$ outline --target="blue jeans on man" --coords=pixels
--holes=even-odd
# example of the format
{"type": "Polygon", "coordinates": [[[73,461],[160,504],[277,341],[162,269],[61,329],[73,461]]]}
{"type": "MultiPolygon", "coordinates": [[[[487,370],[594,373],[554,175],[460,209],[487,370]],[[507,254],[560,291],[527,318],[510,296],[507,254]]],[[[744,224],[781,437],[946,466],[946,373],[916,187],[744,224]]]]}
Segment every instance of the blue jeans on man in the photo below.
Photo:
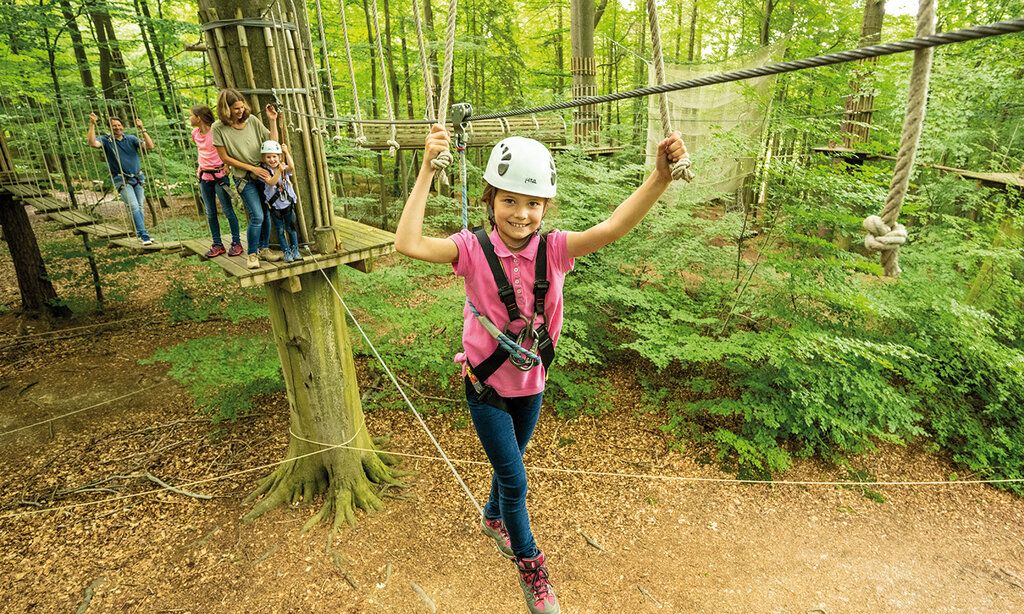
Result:
{"type": "Polygon", "coordinates": [[[133,185],[131,183],[119,182],[114,183],[122,200],[128,207],[130,211],[137,236],[143,241],[149,241],[150,237],[145,227],[144,213],[142,208],[145,203],[145,198],[143,184],[142,182],[138,182],[133,185]]]}
{"type": "MultiPolygon", "coordinates": [[[[268,209],[260,197],[260,192],[262,183],[257,180],[246,180],[243,187],[239,193],[248,214],[249,220],[247,228],[247,254],[257,254],[259,250],[269,248],[269,243],[271,222],[268,209]]],[[[236,186],[241,183],[237,178],[236,186]]]]}
{"type": "Polygon", "coordinates": [[[513,552],[518,558],[535,558],[539,552],[530,527],[529,516],[526,508],[527,478],[522,456],[532,435],[540,413],[543,393],[530,396],[507,398],[507,411],[479,401],[473,386],[466,386],[467,401],[475,429],[493,469],[491,488],[489,498],[484,510],[484,517],[488,519],[501,518],[509,535],[513,552]]]}
{"type": "Polygon", "coordinates": [[[223,245],[217,210],[217,200],[220,200],[222,210],[229,223],[233,244],[240,244],[240,234],[238,220],[233,208],[230,196],[225,188],[227,178],[208,180],[200,180],[200,192],[204,202],[207,219],[211,233],[213,245],[223,245]]]}

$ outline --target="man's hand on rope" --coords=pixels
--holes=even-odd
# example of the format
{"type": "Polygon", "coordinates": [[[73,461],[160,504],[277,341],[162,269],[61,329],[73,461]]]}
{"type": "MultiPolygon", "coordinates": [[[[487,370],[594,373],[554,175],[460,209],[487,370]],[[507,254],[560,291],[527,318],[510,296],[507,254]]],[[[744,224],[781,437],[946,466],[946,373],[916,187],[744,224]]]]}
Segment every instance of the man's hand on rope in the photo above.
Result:
{"type": "Polygon", "coordinates": [[[442,170],[448,166],[452,161],[452,157],[450,152],[451,142],[451,138],[444,126],[438,123],[431,126],[431,130],[426,138],[425,143],[424,164],[429,164],[434,171],[442,170]]]}
{"type": "Polygon", "coordinates": [[[684,159],[689,159],[688,151],[685,144],[682,139],[681,135],[678,131],[674,131],[671,135],[667,137],[658,144],[656,159],[656,172],[660,178],[667,182],[673,181],[673,165],[684,159]]]}

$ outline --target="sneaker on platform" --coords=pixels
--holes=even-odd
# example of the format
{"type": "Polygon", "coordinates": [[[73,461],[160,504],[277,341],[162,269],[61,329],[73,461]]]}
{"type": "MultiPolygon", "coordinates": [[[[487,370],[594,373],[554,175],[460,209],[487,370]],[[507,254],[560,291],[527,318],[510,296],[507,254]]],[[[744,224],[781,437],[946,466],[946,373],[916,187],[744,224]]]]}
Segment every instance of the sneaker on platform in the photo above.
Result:
{"type": "Polygon", "coordinates": [[[260,267],[259,258],[258,254],[252,253],[247,255],[247,263],[246,265],[248,269],[259,269],[260,267]]]}
{"type": "Polygon", "coordinates": [[[153,242],[152,238],[147,237],[141,240],[141,242],[143,246],[148,246],[153,245],[154,241],[153,242]]]}
{"type": "Polygon", "coordinates": [[[509,536],[502,520],[500,519],[489,519],[483,518],[481,521],[481,533],[494,541],[497,548],[502,555],[510,559],[514,558],[509,536]]]}
{"type": "Polygon", "coordinates": [[[301,254],[298,245],[292,249],[292,257],[295,262],[303,261],[303,258],[301,254]]]}
{"type": "Polygon", "coordinates": [[[268,248],[261,248],[258,253],[259,257],[266,261],[270,262],[274,262],[281,261],[283,256],[279,253],[273,251],[268,248]]]}
{"type": "Polygon", "coordinates": [[[210,259],[217,257],[226,253],[224,246],[220,244],[212,246],[209,251],[205,254],[205,258],[210,259]]]}
{"type": "Polygon", "coordinates": [[[515,560],[520,576],[519,581],[528,608],[531,614],[560,614],[560,606],[552,584],[550,582],[543,552],[532,558],[516,558],[515,560]]]}
{"type": "Polygon", "coordinates": [[[232,243],[230,247],[227,252],[227,255],[232,257],[241,255],[244,250],[240,243],[232,243]]]}
{"type": "Polygon", "coordinates": [[[284,253],[283,257],[283,261],[286,263],[292,263],[294,260],[294,258],[291,251],[289,250],[285,250],[284,253]]]}

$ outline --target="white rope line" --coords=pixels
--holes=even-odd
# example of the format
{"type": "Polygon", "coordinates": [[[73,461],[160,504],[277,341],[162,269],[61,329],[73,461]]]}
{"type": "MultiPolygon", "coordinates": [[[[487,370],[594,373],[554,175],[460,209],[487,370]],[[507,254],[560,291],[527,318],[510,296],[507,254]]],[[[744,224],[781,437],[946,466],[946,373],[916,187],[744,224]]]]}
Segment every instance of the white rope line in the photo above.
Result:
{"type": "Polygon", "coordinates": [[[330,278],[321,266],[311,249],[307,248],[307,252],[312,259],[361,335],[387,374],[418,421],[432,443],[448,466],[467,496],[479,514],[483,517],[483,509],[450,460],[422,417],[406,394],[399,382],[377,350],[344,300],[333,284],[330,278]]]}
{"type": "Polygon", "coordinates": [[[69,412],[55,417],[0,433],[0,438],[18,432],[59,420],[74,415],[139,394],[152,389],[165,383],[164,381],[151,386],[128,393],[120,396],[105,400],[90,406],[69,412]]]}
{"type": "MultiPolygon", "coordinates": [[[[528,471],[579,475],[601,477],[607,477],[685,482],[768,485],[813,486],[921,486],[969,485],[1024,482],[1024,478],[955,480],[889,481],[839,481],[763,480],[731,478],[720,478],[624,472],[598,471],[529,465],[524,465],[528,471]]],[[[490,466],[490,462],[466,459],[448,459],[436,456],[369,449],[349,446],[347,449],[359,451],[378,452],[394,456],[424,460],[441,461],[447,460],[453,463],[468,465],[490,466]]]]}

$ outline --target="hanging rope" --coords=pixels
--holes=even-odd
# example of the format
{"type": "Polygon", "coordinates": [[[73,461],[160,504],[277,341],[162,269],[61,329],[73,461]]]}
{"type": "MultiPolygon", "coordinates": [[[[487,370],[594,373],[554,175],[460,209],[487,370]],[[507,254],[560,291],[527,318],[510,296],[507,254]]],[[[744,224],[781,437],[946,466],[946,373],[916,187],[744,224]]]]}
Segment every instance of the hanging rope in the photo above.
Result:
{"type": "MultiPolygon", "coordinates": [[[[381,38],[378,11],[377,0],[371,0],[375,44],[381,73],[382,83],[385,94],[386,111],[388,119],[392,122],[394,122],[395,118],[388,75],[381,38]]],[[[401,146],[397,141],[397,126],[393,123],[390,125],[390,137],[387,143],[390,147],[390,153],[393,157],[401,146]]]]}
{"type": "MultiPolygon", "coordinates": [[[[337,116],[337,108],[333,80],[326,40],[321,0],[316,0],[315,4],[320,46],[325,68],[327,85],[329,95],[329,99],[332,115],[337,116]]],[[[340,139],[340,126],[335,124],[335,139],[340,139]]]]}
{"type": "MultiPolygon", "coordinates": [[[[867,233],[864,243],[869,250],[881,252],[881,261],[886,277],[897,277],[900,273],[898,254],[900,246],[907,241],[907,229],[897,221],[907,191],[925,115],[930,72],[933,54],[933,48],[915,50],[906,113],[903,125],[901,140],[889,193],[884,206],[879,216],[868,216],[862,224],[867,233]]],[[[919,37],[932,35],[935,30],[936,0],[920,0],[915,34],[919,37]]]]}
{"type": "MultiPolygon", "coordinates": [[[[454,60],[454,49],[456,29],[457,0],[450,0],[448,10],[444,61],[437,113],[438,122],[444,124],[448,114],[448,110],[454,60]]],[[[448,151],[444,151],[431,161],[431,165],[435,172],[441,172],[443,182],[447,184],[447,176],[444,172],[453,161],[453,155],[448,151]]]]}
{"type": "MultiPolygon", "coordinates": [[[[661,86],[665,85],[664,64],[661,43],[661,37],[657,11],[656,0],[646,0],[652,40],[652,49],[657,85],[661,86]]],[[[688,182],[693,181],[694,175],[690,169],[691,163],[690,156],[686,155],[671,165],[671,172],[673,180],[683,179],[688,182]]],[[[672,134],[668,105],[668,97],[666,91],[658,94],[660,117],[663,135],[667,137],[672,134]]]]}
{"type": "Polygon", "coordinates": [[[339,0],[339,5],[341,17],[343,39],[345,47],[345,51],[351,83],[353,100],[355,124],[354,122],[355,141],[358,146],[366,146],[368,143],[368,138],[363,134],[362,122],[356,77],[354,71],[351,47],[347,26],[346,9],[346,0],[339,0]]]}

